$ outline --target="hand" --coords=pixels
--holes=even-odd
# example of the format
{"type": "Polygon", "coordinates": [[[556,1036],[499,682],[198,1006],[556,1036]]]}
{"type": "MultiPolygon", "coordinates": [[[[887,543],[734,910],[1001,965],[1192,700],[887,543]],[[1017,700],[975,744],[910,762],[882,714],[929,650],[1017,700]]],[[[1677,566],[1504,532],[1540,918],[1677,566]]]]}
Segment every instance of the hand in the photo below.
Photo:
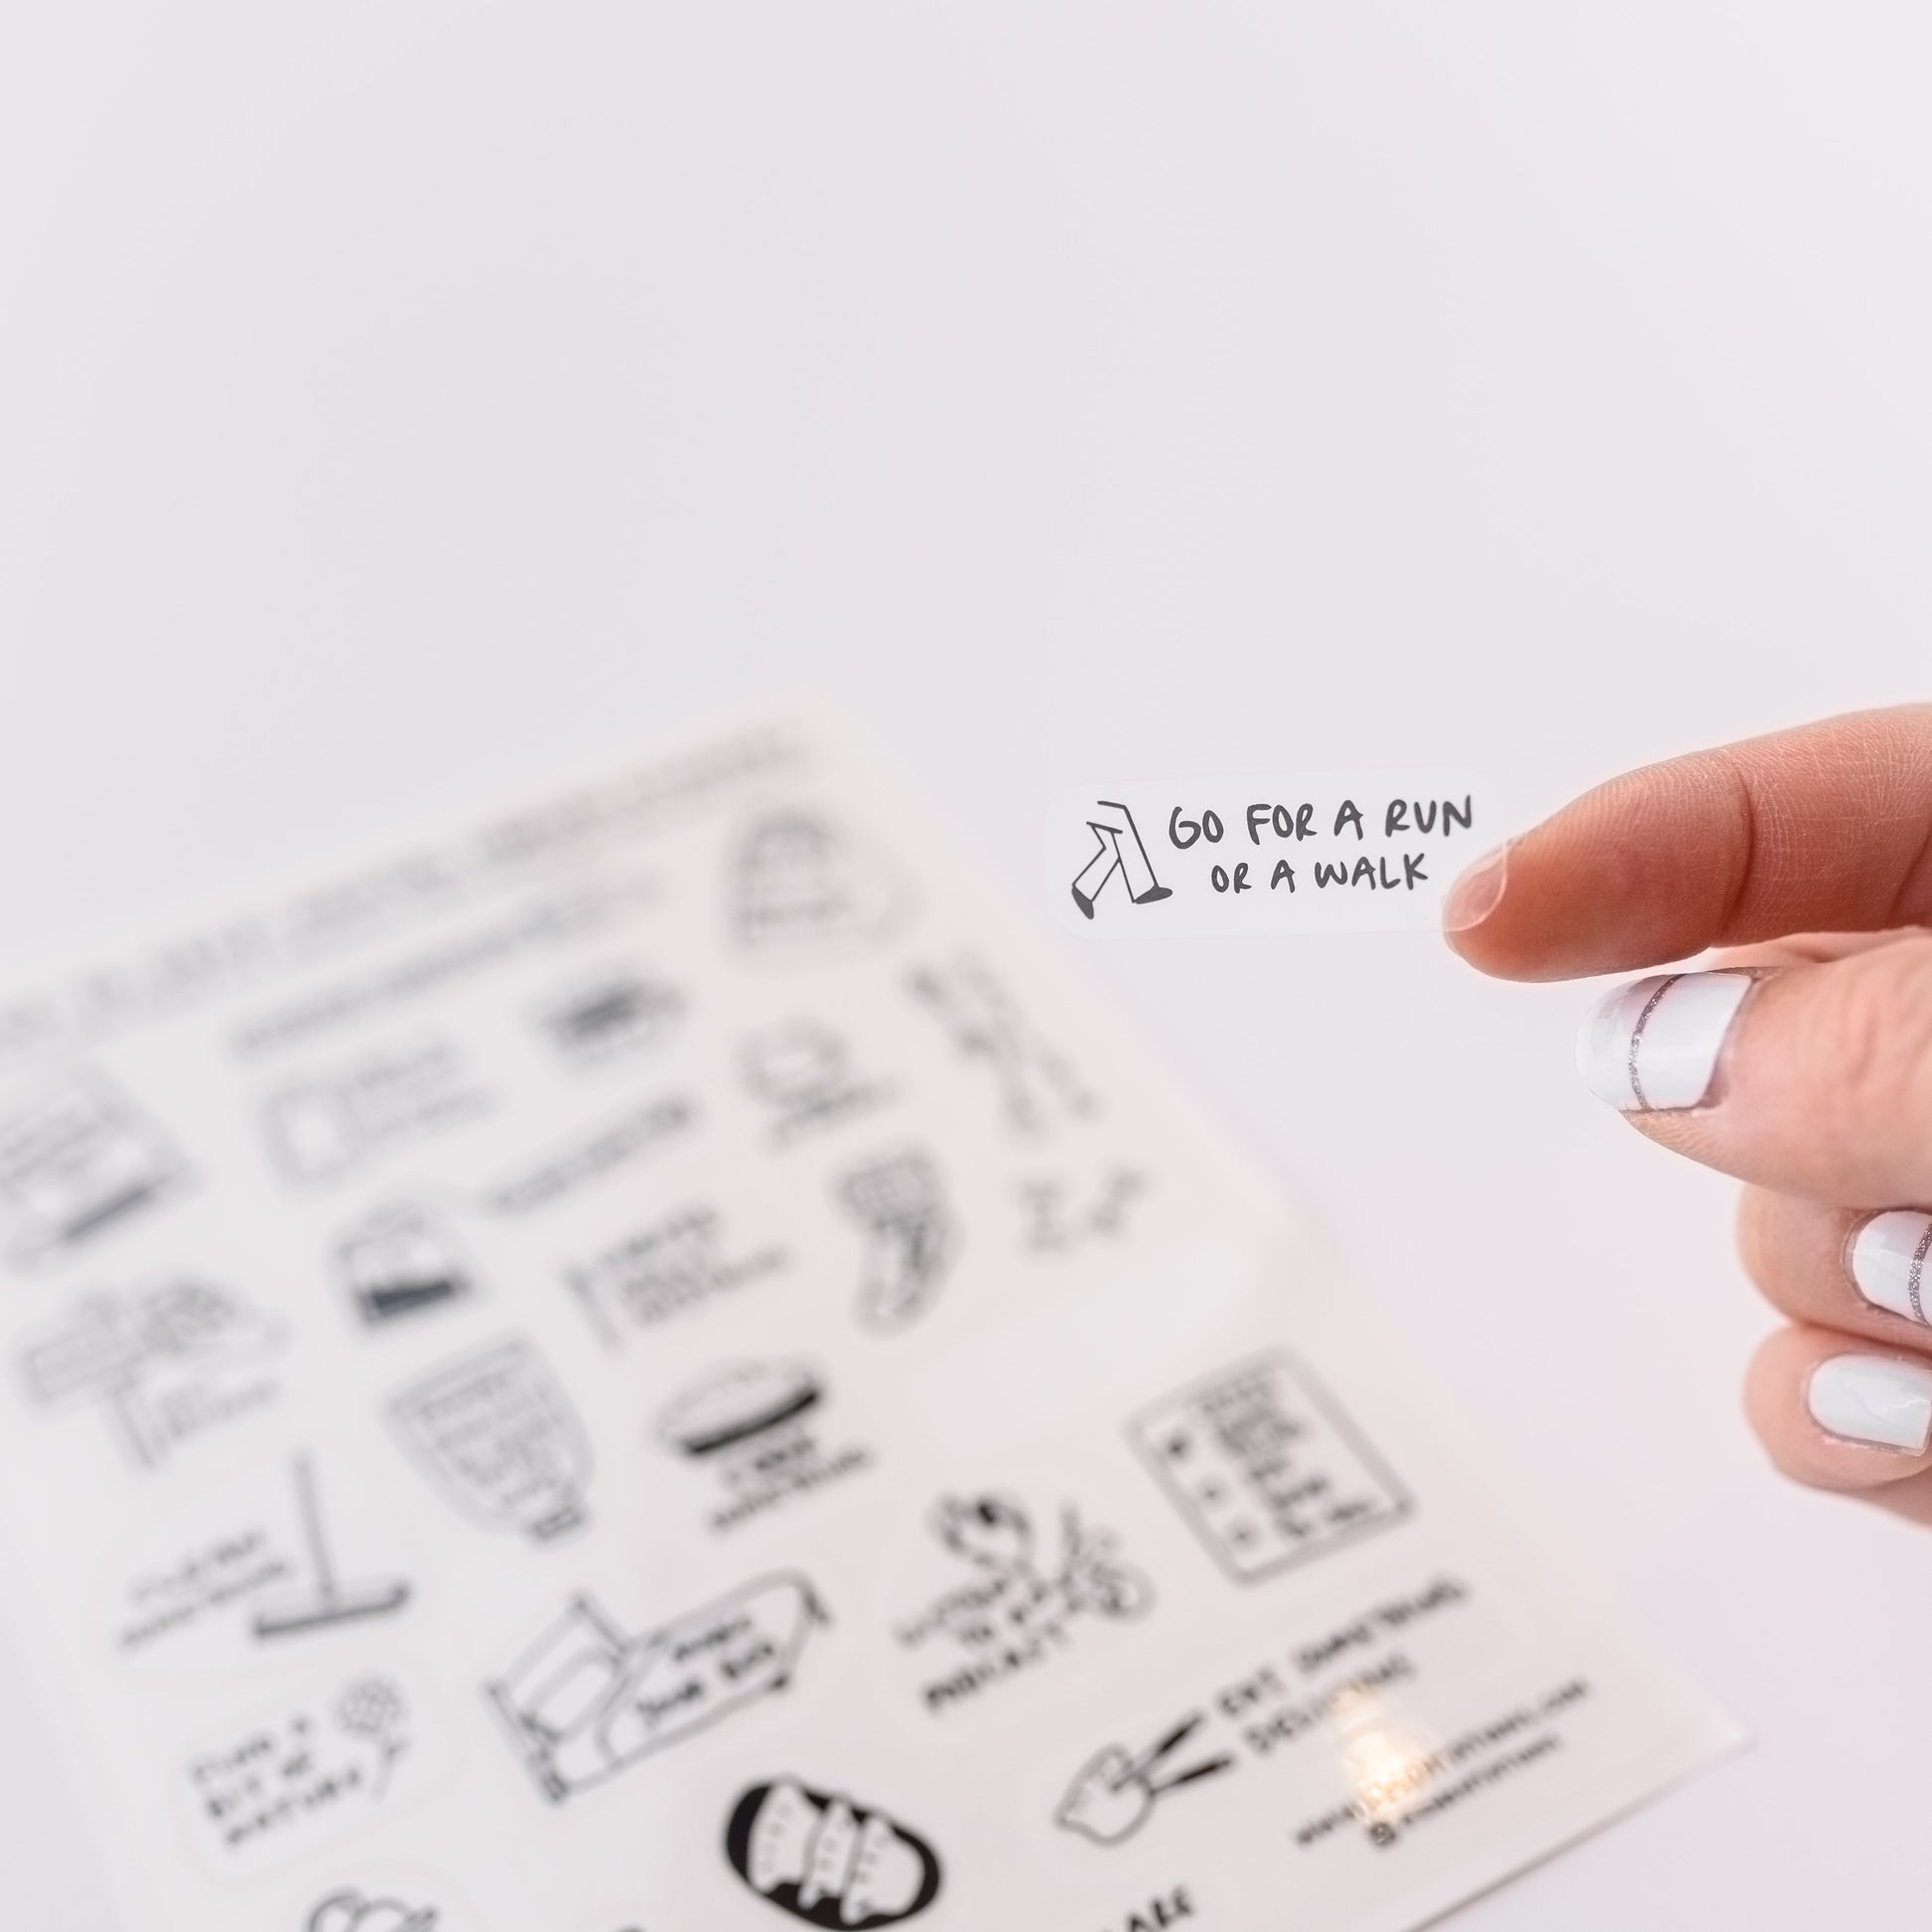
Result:
{"type": "Polygon", "coordinates": [[[1747,1271],[1789,1324],[1763,1344],[1747,1376],[1746,1413],[1775,1463],[1799,1481],[1866,1496],[1932,1523],[1932,705],[1851,716],[1639,769],[1587,794],[1456,882],[1444,912],[1449,943],[1479,969],[1508,978],[1540,980],[1642,968],[1725,946],[1698,969],[1614,988],[1585,1024],[1578,1061],[1587,1084],[1658,1144],[1744,1179],[1739,1242],[1747,1271]]]}

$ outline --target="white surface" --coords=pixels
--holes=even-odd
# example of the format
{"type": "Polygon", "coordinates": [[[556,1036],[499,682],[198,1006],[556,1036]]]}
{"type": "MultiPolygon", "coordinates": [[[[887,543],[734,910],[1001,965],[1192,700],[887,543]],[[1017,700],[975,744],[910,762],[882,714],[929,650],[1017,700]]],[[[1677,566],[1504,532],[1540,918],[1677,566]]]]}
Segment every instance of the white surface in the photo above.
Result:
{"type": "MultiPolygon", "coordinates": [[[[13,8],[0,32],[0,950],[23,957],[209,897],[583,754],[588,762],[680,701],[779,684],[844,695],[893,736],[1031,891],[1042,801],[1072,763],[1151,773],[1431,758],[1493,772],[1527,813],[1631,760],[1825,711],[1922,695],[1932,593],[1932,313],[1924,15],[1905,8],[1644,4],[1626,6],[522,9],[13,8]]],[[[1736,1415],[1741,1360],[1767,1320],[1729,1256],[1726,1187],[1647,1146],[1581,1089],[1570,1061],[1583,991],[1481,984],[1421,935],[1090,948],[1199,1089],[1325,1205],[1370,1288],[1463,1407],[1542,1534],[1641,1608],[1760,1734],[1761,1748],[1464,1913],[1471,1928],[1788,1927],[1919,1911],[1932,1536],[1768,1475],[1736,1415]]],[[[0,1843],[13,1917],[82,1932],[110,1924],[12,1663],[0,1680],[0,1843]]]]}

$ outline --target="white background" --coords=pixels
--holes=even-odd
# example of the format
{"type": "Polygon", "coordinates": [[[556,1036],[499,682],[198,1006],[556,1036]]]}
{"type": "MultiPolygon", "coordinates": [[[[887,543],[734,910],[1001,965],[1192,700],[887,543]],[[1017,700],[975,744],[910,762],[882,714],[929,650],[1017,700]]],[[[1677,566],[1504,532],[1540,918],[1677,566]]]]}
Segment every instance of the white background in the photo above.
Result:
{"type": "MultiPolygon", "coordinates": [[[[574,761],[608,762],[689,703],[805,689],[844,699],[896,743],[1034,896],[1042,804],[1069,769],[1133,774],[1412,759],[1494,772],[1525,815],[1631,761],[1837,709],[1926,695],[1932,505],[1932,136],[1925,10],[1849,4],[1008,5],[100,7],[15,3],[0,27],[0,957],[12,961],[230,892],[574,761]]],[[[1190,1080],[1315,1197],[1354,1253],[1367,1296],[1430,1362],[1536,1533],[1644,1614],[1760,1735],[1759,1748],[1462,1914],[1480,1931],[1918,1921],[1925,1912],[1932,1535],[1778,1484],[1744,1434],[1733,1391],[1763,1314],[1729,1257],[1727,1187],[1655,1151],[1582,1093],[1569,1060],[1584,989],[1484,985],[1424,936],[1087,945],[1190,1080]]],[[[101,1932],[113,1924],[25,1694],[32,1659],[0,1657],[0,1844],[10,1925],[101,1932]]]]}

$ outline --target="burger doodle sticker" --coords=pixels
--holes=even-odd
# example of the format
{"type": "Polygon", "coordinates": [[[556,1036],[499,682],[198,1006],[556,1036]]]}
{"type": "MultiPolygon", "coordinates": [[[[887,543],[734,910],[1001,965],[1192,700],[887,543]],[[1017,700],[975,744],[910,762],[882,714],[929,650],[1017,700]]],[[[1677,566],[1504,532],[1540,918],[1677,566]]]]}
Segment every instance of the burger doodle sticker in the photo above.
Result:
{"type": "Polygon", "coordinates": [[[937,1897],[942,1879],[939,1860],[924,1840],[881,1811],[869,1810],[844,1797],[809,1788],[786,1776],[746,1790],[734,1810],[726,1830],[726,1854],[737,1874],[766,1901],[808,1924],[860,1932],[913,1918],[937,1897]]]}

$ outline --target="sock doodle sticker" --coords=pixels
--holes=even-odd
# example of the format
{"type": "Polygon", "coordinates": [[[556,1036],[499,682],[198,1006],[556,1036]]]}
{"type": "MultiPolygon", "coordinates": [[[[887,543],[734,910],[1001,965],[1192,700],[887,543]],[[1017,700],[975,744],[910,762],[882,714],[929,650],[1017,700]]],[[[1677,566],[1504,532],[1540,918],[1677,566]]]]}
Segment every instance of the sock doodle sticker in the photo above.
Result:
{"type": "MultiPolygon", "coordinates": [[[[691,739],[459,830],[400,841],[362,866],[0,997],[0,1585],[100,1835],[102,1867],[140,1932],[629,1932],[824,1928],[1404,1932],[1675,1783],[1734,1740],[1728,1723],[1627,1633],[1575,1607],[1523,1540],[1503,1538],[1438,1439],[1427,1401],[1284,1184],[1213,1128],[944,820],[835,723],[776,721],[691,739]]],[[[1051,912],[1087,936],[1427,923],[1448,878],[1502,834],[1492,795],[1462,778],[1400,773],[1149,786],[1101,781],[1052,822],[1051,912]]]]}

